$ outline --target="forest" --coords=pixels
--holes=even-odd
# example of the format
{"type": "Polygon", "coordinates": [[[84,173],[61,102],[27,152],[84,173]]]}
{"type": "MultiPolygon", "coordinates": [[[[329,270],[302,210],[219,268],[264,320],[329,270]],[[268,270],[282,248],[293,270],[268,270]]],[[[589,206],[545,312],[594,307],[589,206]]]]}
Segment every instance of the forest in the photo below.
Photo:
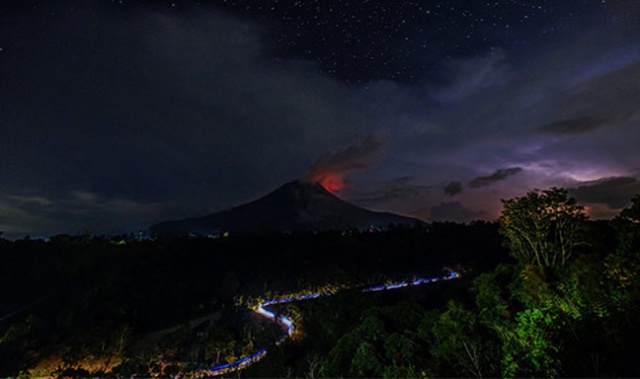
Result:
{"type": "Polygon", "coordinates": [[[274,233],[266,235],[223,235],[219,237],[140,238],[135,235],[118,236],[60,235],[44,240],[25,239],[13,241],[0,238],[0,377],[192,377],[203,367],[230,362],[267,347],[265,358],[229,376],[256,377],[557,377],[640,376],[640,365],[635,357],[635,343],[640,335],[638,265],[640,258],[640,196],[632,197],[630,205],[612,220],[589,220],[584,209],[563,189],[554,188],[503,201],[503,214],[494,222],[478,221],[467,224],[438,223],[410,228],[392,224],[386,231],[337,231],[317,233],[274,233]],[[297,334],[276,346],[284,331],[249,310],[250,304],[297,293],[313,292],[329,288],[336,295],[275,306],[276,312],[289,315],[296,321],[297,334]],[[362,293],[361,288],[391,281],[441,275],[447,266],[461,273],[461,279],[377,293],[362,293]]]}

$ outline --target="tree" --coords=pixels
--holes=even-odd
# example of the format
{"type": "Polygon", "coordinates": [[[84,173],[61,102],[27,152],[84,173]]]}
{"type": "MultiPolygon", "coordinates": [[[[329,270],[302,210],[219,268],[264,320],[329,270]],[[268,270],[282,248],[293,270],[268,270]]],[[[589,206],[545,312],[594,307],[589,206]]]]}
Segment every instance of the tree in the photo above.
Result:
{"type": "Polygon", "coordinates": [[[632,205],[630,207],[623,209],[617,219],[619,219],[635,224],[640,224],[640,194],[636,194],[631,200],[632,205]]]}
{"type": "Polygon", "coordinates": [[[435,359],[432,363],[432,369],[434,376],[456,376],[481,378],[486,376],[495,377],[498,372],[496,365],[498,358],[495,353],[494,341],[480,322],[477,311],[465,308],[460,302],[452,300],[447,304],[447,308],[440,316],[432,328],[431,353],[435,359]]]}
{"type": "Polygon", "coordinates": [[[498,220],[500,225],[500,231],[507,239],[512,255],[524,263],[547,267],[564,266],[572,255],[576,247],[581,243],[580,236],[586,217],[583,206],[577,205],[575,198],[569,198],[567,190],[555,187],[541,192],[530,192],[525,196],[502,201],[504,209],[498,220]]]}
{"type": "Polygon", "coordinates": [[[605,273],[611,288],[610,289],[609,297],[615,302],[618,307],[623,308],[631,307],[634,308],[638,305],[633,301],[640,296],[640,282],[638,273],[640,270],[640,195],[636,195],[631,199],[632,205],[622,210],[620,214],[614,219],[614,225],[618,238],[618,245],[615,251],[609,254],[605,258],[605,273]]]}
{"type": "MultiPolygon", "coordinates": [[[[614,219],[614,226],[617,232],[619,245],[616,252],[616,256],[627,259],[638,260],[640,253],[640,195],[636,195],[631,200],[632,205],[630,207],[623,209],[619,215],[614,219]]],[[[624,266],[631,262],[623,263],[624,266]]]]}
{"type": "Polygon", "coordinates": [[[549,377],[557,377],[561,366],[558,357],[559,346],[557,335],[561,328],[560,323],[556,322],[557,316],[552,309],[529,308],[517,314],[513,338],[507,339],[503,347],[504,351],[503,362],[503,377],[510,377],[538,377],[542,376],[549,377]]]}

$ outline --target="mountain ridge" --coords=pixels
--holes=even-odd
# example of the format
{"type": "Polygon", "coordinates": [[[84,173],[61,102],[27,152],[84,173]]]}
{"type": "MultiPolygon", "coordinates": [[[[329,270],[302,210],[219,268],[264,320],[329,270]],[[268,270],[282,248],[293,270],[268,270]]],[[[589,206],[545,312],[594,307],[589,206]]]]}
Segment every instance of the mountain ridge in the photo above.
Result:
{"type": "Polygon", "coordinates": [[[385,212],[378,212],[359,207],[341,199],[331,193],[320,184],[296,180],[284,184],[266,195],[250,202],[206,216],[167,221],[154,225],[150,229],[151,234],[180,234],[217,235],[223,232],[243,233],[256,233],[298,231],[319,231],[376,228],[383,229],[392,224],[402,224],[408,226],[417,224],[426,225],[426,223],[418,219],[385,212]]]}

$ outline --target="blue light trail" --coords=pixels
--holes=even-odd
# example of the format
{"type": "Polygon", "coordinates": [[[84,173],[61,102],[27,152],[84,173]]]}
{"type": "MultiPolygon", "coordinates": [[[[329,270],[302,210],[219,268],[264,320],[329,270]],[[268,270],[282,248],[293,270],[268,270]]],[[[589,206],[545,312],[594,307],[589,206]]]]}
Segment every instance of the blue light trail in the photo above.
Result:
{"type": "MultiPolygon", "coordinates": [[[[291,302],[330,296],[336,293],[332,291],[324,291],[326,292],[313,293],[302,295],[285,297],[264,301],[253,311],[268,319],[281,325],[287,332],[274,344],[279,345],[288,337],[293,335],[295,328],[293,321],[289,317],[282,315],[277,315],[272,311],[265,309],[264,307],[275,304],[283,304],[291,302]]],[[[240,359],[233,362],[200,370],[196,374],[197,377],[217,376],[239,370],[259,361],[266,356],[267,350],[263,349],[251,355],[240,359]]],[[[375,292],[402,288],[437,282],[441,280],[449,280],[459,278],[460,274],[455,271],[449,270],[448,274],[441,277],[425,278],[415,279],[411,281],[405,281],[374,286],[363,289],[362,292],[375,292]]]]}

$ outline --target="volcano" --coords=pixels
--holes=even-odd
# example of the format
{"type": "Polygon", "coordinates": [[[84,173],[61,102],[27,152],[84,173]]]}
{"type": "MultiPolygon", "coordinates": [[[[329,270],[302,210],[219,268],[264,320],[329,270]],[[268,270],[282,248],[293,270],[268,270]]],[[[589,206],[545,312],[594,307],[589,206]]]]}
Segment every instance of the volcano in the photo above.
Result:
{"type": "Polygon", "coordinates": [[[421,220],[391,213],[371,211],[349,203],[332,194],[319,183],[311,183],[297,180],[283,185],[260,199],[223,211],[202,217],[162,222],[151,227],[150,232],[157,235],[218,235],[224,232],[239,234],[296,231],[320,231],[337,230],[342,231],[356,228],[360,230],[371,228],[385,229],[391,224],[409,226],[426,224],[421,220]]]}

